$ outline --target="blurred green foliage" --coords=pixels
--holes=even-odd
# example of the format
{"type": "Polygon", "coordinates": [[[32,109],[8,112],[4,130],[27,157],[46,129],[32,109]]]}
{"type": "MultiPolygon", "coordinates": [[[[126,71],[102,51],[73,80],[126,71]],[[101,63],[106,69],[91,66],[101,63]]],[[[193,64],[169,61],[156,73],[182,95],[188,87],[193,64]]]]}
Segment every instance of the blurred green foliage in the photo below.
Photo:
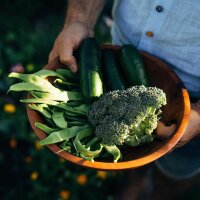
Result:
{"type": "MultiPolygon", "coordinates": [[[[4,200],[16,199],[23,200],[30,200],[34,199],[43,200],[51,199],[53,200],[70,199],[74,200],[83,199],[105,199],[112,200],[113,196],[122,173],[110,173],[87,169],[79,167],[67,162],[55,155],[45,147],[39,146],[38,141],[35,135],[32,131],[28,122],[25,105],[18,102],[22,98],[22,94],[6,93],[9,87],[14,81],[7,78],[8,73],[13,70],[21,70],[27,73],[31,73],[40,69],[47,63],[48,56],[57,35],[61,29],[64,21],[67,2],[63,0],[58,1],[48,0],[39,1],[11,0],[2,0],[0,8],[0,22],[1,26],[0,33],[0,107],[0,145],[1,149],[0,154],[0,198],[4,200]]],[[[110,42],[110,33],[108,28],[102,18],[100,18],[95,29],[95,34],[100,43],[110,42]]],[[[113,2],[109,0],[102,15],[110,15],[110,8],[113,2]]]]}
{"type": "MultiPolygon", "coordinates": [[[[67,2],[66,0],[55,1],[51,0],[36,1],[16,0],[1,0],[0,11],[0,112],[0,199],[5,200],[9,200],[13,199],[20,200],[64,200],[68,199],[73,200],[110,200],[114,199],[115,191],[118,191],[122,185],[122,180],[125,174],[124,172],[104,172],[82,168],[67,162],[55,155],[45,147],[39,146],[38,141],[28,122],[25,105],[18,102],[22,98],[22,94],[6,93],[9,87],[14,81],[7,78],[8,73],[13,70],[20,70],[26,73],[31,73],[40,69],[47,63],[49,53],[53,45],[55,39],[62,27],[64,21],[67,2]]],[[[114,0],[107,0],[107,3],[101,16],[95,28],[95,35],[100,43],[106,43],[111,42],[110,31],[109,27],[104,18],[111,17],[111,8],[114,0]]],[[[195,197],[199,195],[197,190],[195,190],[195,197]]],[[[189,196],[185,196],[191,198],[190,193],[189,196]]]]}

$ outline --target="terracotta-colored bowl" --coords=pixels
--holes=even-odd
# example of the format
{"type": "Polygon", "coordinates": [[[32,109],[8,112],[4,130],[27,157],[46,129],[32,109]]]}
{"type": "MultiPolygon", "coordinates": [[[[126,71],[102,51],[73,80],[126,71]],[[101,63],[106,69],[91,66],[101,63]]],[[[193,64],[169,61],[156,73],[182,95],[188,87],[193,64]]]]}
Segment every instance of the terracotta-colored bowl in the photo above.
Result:
{"type": "MultiPolygon", "coordinates": [[[[170,70],[168,65],[157,58],[145,52],[141,52],[147,71],[152,86],[156,86],[164,90],[167,96],[167,105],[163,108],[163,112],[161,117],[161,121],[165,123],[172,121],[176,121],[177,125],[176,129],[172,135],[164,141],[160,141],[156,139],[150,144],[138,147],[129,147],[122,150],[123,159],[117,163],[113,163],[112,160],[104,159],[106,160],[98,160],[93,163],[85,160],[79,157],[77,157],[64,151],[57,153],[61,150],[59,146],[55,144],[51,145],[47,145],[48,148],[59,156],[75,164],[86,167],[91,168],[102,170],[118,170],[131,169],[136,168],[154,161],[164,155],[172,149],[176,144],[179,140],[183,134],[187,126],[189,120],[190,108],[190,102],[188,94],[181,81],[174,72],[170,70]]],[[[43,122],[42,117],[36,112],[28,108],[27,109],[28,117],[32,127],[35,133],[40,139],[44,139],[47,135],[42,131],[35,127],[35,122],[43,122]]],[[[67,67],[62,64],[56,59],[51,63],[46,65],[45,68],[54,70],[58,68],[63,68],[67,67]]],[[[101,47],[104,48],[110,48],[117,52],[120,47],[108,45],[101,47]]]]}

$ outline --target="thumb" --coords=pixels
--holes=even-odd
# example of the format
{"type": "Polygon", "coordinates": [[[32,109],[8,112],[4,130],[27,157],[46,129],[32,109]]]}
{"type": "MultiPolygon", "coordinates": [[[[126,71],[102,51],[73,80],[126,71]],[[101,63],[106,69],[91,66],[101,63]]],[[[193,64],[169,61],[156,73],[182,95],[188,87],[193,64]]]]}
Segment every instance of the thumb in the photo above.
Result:
{"type": "Polygon", "coordinates": [[[162,140],[167,138],[171,136],[176,128],[176,124],[171,124],[170,126],[166,126],[163,122],[159,121],[158,120],[158,124],[157,127],[155,131],[158,138],[162,140]]]}

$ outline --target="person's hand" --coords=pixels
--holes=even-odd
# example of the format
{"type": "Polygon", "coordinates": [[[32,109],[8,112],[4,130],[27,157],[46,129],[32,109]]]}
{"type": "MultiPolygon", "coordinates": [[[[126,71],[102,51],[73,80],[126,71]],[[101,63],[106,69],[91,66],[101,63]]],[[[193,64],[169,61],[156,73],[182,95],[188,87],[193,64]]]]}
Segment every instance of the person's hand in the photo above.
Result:
{"type": "MultiPolygon", "coordinates": [[[[184,145],[190,141],[195,137],[199,135],[200,135],[200,101],[191,104],[191,110],[189,122],[187,127],[182,137],[173,149],[176,148],[180,147],[184,145]]],[[[164,139],[170,136],[173,132],[176,127],[175,123],[170,126],[166,126],[161,122],[159,122],[156,131],[157,136],[162,139],[164,139]]]]}
{"type": "Polygon", "coordinates": [[[74,56],[73,55],[73,51],[78,48],[78,47],[82,40],[86,38],[87,37],[93,36],[93,31],[88,28],[88,26],[82,23],[78,22],[74,23],[72,23],[65,26],[56,39],[52,50],[51,51],[49,55],[49,61],[47,62],[50,62],[56,58],[58,57],[62,63],[66,65],[70,68],[72,72],[77,72],[78,69],[76,60],[74,56]]]}
{"type": "Polygon", "coordinates": [[[191,104],[191,111],[190,116],[189,123],[182,137],[176,145],[175,148],[176,148],[180,147],[184,145],[190,141],[197,136],[199,136],[200,134],[200,101],[191,104]]]}

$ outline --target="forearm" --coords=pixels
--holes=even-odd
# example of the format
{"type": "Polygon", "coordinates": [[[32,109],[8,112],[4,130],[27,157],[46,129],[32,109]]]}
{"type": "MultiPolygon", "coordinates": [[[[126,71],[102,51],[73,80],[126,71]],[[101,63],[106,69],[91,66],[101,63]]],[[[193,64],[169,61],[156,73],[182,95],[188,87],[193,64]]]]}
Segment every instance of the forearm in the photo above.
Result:
{"type": "Polygon", "coordinates": [[[82,23],[88,27],[88,29],[93,29],[94,26],[104,6],[105,2],[105,0],[68,0],[68,6],[67,13],[65,21],[64,27],[66,27],[69,25],[67,24],[75,23],[77,22],[82,23]]]}

